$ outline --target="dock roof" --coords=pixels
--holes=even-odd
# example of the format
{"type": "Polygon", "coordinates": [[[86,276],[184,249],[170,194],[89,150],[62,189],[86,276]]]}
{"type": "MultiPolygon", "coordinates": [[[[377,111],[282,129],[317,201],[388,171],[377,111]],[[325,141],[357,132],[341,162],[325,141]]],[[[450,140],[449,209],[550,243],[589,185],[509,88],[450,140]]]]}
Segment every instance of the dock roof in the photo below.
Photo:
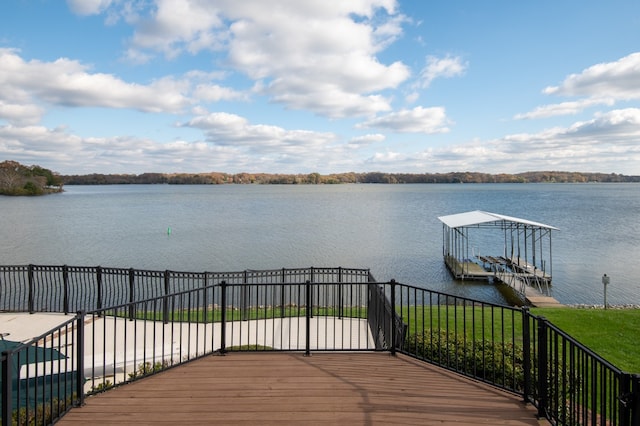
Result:
{"type": "Polygon", "coordinates": [[[477,210],[473,211],[438,217],[438,219],[450,228],[458,228],[470,226],[478,226],[484,224],[495,224],[495,222],[501,222],[518,223],[531,226],[553,230],[558,230],[558,228],[541,223],[519,218],[493,213],[477,210]]]}

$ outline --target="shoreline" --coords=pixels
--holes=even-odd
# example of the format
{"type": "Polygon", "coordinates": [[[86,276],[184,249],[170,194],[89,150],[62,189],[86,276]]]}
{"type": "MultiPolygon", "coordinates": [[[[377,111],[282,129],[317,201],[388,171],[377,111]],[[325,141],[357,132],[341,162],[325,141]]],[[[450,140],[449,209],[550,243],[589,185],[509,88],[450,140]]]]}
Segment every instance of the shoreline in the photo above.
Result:
{"type": "Polygon", "coordinates": [[[609,303],[606,308],[603,304],[569,304],[564,306],[579,309],[584,309],[603,310],[607,309],[616,310],[627,310],[640,309],[640,305],[636,304],[609,305],[609,303]]]}

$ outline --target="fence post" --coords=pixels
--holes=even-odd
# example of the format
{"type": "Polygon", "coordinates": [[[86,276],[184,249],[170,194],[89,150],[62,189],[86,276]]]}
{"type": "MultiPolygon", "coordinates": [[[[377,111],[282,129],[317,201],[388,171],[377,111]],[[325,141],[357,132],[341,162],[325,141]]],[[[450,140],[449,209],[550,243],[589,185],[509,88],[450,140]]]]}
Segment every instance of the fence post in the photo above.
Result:
{"type": "Polygon", "coordinates": [[[625,373],[620,376],[619,403],[619,410],[620,426],[633,426],[640,425],[640,376],[635,374],[629,374],[625,373]]]}
{"type": "Polygon", "coordinates": [[[76,383],[76,406],[80,406],[84,405],[84,339],[84,328],[85,312],[80,310],[77,314],[77,320],[76,324],[77,332],[77,343],[76,354],[77,360],[76,383]]]}
{"type": "Polygon", "coordinates": [[[227,303],[226,301],[227,285],[225,281],[220,282],[221,292],[221,342],[220,353],[225,355],[226,351],[226,319],[227,303]]]}
{"type": "Polygon", "coordinates": [[[343,284],[343,272],[342,267],[339,267],[339,271],[338,280],[339,283],[338,288],[338,319],[342,319],[344,315],[344,306],[342,292],[343,294],[342,282],[343,284]]]}
{"type": "Polygon", "coordinates": [[[311,291],[311,281],[307,280],[305,285],[306,289],[306,308],[305,312],[306,316],[306,335],[305,352],[305,356],[310,356],[310,332],[311,328],[310,325],[312,304],[311,291]]]}
{"type": "Polygon", "coordinates": [[[169,271],[165,269],[164,276],[164,288],[165,296],[163,299],[163,320],[164,324],[168,324],[169,322],[168,296],[170,292],[170,286],[169,271]]]}
{"type": "Polygon", "coordinates": [[[396,286],[396,282],[393,278],[390,282],[391,298],[391,313],[390,317],[391,325],[390,329],[391,333],[391,355],[394,356],[396,355],[396,347],[397,343],[396,334],[396,314],[395,310],[396,302],[396,292],[395,294],[396,286]]]}
{"type": "Polygon", "coordinates": [[[69,282],[68,267],[67,265],[63,265],[63,284],[64,288],[63,301],[63,308],[65,315],[69,313],[69,288],[68,290],[69,282]]]}
{"type": "Polygon", "coordinates": [[[2,399],[1,397],[2,409],[0,414],[2,417],[2,426],[12,426],[12,413],[13,409],[12,404],[12,387],[13,379],[11,373],[13,372],[11,367],[13,363],[12,359],[13,355],[11,351],[6,351],[2,353],[3,357],[1,364],[2,381],[1,385],[2,399]]]}
{"type": "MultiPolygon", "coordinates": [[[[99,311],[103,310],[102,309],[103,302],[102,275],[102,270],[101,266],[97,266],[96,269],[96,276],[97,294],[96,309],[99,311]]],[[[99,314],[99,316],[101,316],[101,312],[99,314]]]]}
{"type": "Polygon", "coordinates": [[[243,284],[240,289],[241,308],[241,321],[248,321],[248,292],[247,288],[248,284],[248,274],[246,270],[243,273],[243,284]]]}
{"type": "Polygon", "coordinates": [[[283,318],[285,317],[285,284],[286,280],[285,273],[285,268],[282,268],[281,285],[281,299],[280,301],[281,313],[280,317],[283,318]]]}
{"type": "Polygon", "coordinates": [[[538,317],[538,385],[538,418],[547,418],[547,410],[549,391],[548,370],[547,332],[548,324],[548,320],[544,317],[538,317]]]}
{"type": "Polygon", "coordinates": [[[208,304],[209,306],[208,301],[209,301],[208,296],[208,276],[206,272],[203,272],[203,285],[202,289],[203,295],[203,322],[207,324],[208,304]]]}
{"type": "MultiPolygon", "coordinates": [[[[309,301],[307,304],[308,308],[308,312],[310,310],[312,311],[313,301],[313,293],[312,293],[306,297],[310,297],[311,298],[307,300],[309,301]]],[[[310,283],[314,283],[315,282],[314,277],[314,267],[311,267],[310,270],[310,283]]],[[[311,317],[313,317],[313,315],[311,311],[310,316],[311,317]]]]}
{"type": "Polygon", "coordinates": [[[632,397],[631,420],[631,424],[635,426],[640,424],[640,374],[631,374],[632,384],[632,397]]]}
{"type": "Polygon", "coordinates": [[[35,312],[34,303],[34,265],[30,264],[28,266],[28,284],[29,288],[28,295],[28,309],[30,314],[33,314],[35,312]]]}
{"type": "Polygon", "coordinates": [[[620,375],[619,384],[619,388],[618,392],[620,396],[618,398],[618,405],[620,424],[622,426],[629,426],[632,413],[632,404],[631,404],[633,396],[632,387],[632,378],[630,374],[624,373],[620,375]]]}
{"type": "Polygon", "coordinates": [[[523,389],[523,402],[529,402],[529,396],[531,393],[531,345],[530,322],[530,313],[529,308],[525,306],[521,309],[522,314],[523,352],[523,374],[524,378],[523,389]]]}
{"type": "Polygon", "coordinates": [[[132,321],[134,320],[134,306],[135,296],[134,292],[135,288],[135,273],[133,268],[129,268],[129,273],[129,320],[132,321]]]}

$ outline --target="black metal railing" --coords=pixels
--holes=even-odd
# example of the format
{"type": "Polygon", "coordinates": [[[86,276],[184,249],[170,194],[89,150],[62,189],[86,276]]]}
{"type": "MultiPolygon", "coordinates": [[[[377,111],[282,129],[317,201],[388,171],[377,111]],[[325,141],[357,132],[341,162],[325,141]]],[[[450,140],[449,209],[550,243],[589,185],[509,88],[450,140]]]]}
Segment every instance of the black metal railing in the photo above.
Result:
{"type": "Polygon", "coordinates": [[[84,373],[83,364],[84,348],[82,315],[78,315],[53,329],[25,343],[3,341],[0,368],[0,381],[2,389],[0,416],[3,425],[31,425],[50,424],[54,422],[70,409],[81,404],[84,397],[84,373]]]}
{"type": "MultiPolygon", "coordinates": [[[[497,305],[392,282],[376,283],[368,270],[337,268],[315,268],[225,273],[198,273],[102,268],[28,266],[24,267],[0,267],[0,310],[67,311],[87,305],[87,311],[66,323],[64,332],[54,331],[24,346],[38,347],[37,342],[45,342],[72,361],[55,372],[70,373],[76,393],[64,393],[64,401],[80,402],[82,395],[96,393],[213,353],[236,351],[360,351],[381,350],[404,353],[520,395],[554,425],[640,425],[640,376],[624,373],[545,320],[532,314],[530,310],[497,305]],[[72,338],[71,350],[63,339],[72,338]]],[[[11,383],[48,375],[45,369],[27,376],[7,372],[18,350],[2,353],[2,420],[24,408],[5,378],[11,377],[11,383]]],[[[59,397],[32,397],[31,391],[20,391],[30,405],[25,416],[38,412],[36,424],[46,424],[42,406],[52,413],[64,413],[68,408],[59,397]]],[[[39,378],[29,389],[65,389],[65,376],[54,382],[39,378]]]]}
{"type": "Polygon", "coordinates": [[[331,268],[308,268],[229,272],[197,272],[155,271],[104,267],[23,265],[24,266],[0,266],[0,311],[11,312],[61,312],[68,313],[83,310],[90,311],[148,299],[225,282],[229,284],[249,284],[322,282],[349,283],[371,281],[369,269],[331,268]]]}
{"type": "Polygon", "coordinates": [[[578,425],[640,425],[640,376],[626,373],[597,355],[542,317],[532,319],[535,323],[537,335],[535,339],[537,346],[534,354],[538,357],[534,362],[533,392],[527,397],[537,405],[539,417],[551,419],[555,424],[578,425]]]}
{"type": "Polygon", "coordinates": [[[553,425],[640,425],[640,376],[623,372],[541,317],[535,316],[526,308],[516,308],[492,304],[403,285],[389,285],[387,292],[395,288],[394,307],[408,326],[405,344],[399,350],[407,354],[468,376],[522,396],[524,401],[537,406],[539,417],[548,419],[553,425]]]}
{"type": "Polygon", "coordinates": [[[228,284],[224,281],[218,284],[86,313],[84,321],[87,346],[84,355],[88,394],[96,393],[162,370],[214,353],[222,354],[232,351],[304,351],[307,355],[314,351],[376,351],[367,317],[376,316],[370,313],[369,283],[310,283],[228,284]]]}

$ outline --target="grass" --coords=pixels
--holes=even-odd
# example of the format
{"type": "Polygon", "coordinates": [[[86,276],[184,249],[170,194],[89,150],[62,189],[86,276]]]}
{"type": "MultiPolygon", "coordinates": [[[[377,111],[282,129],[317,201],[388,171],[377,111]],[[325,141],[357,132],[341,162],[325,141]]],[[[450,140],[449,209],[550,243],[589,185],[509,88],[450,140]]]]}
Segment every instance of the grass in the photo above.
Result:
{"type": "Polygon", "coordinates": [[[640,373],[640,332],[640,309],[606,309],[558,308],[534,308],[530,311],[536,315],[546,317],[550,322],[617,367],[625,371],[633,373],[640,373]]]}
{"type": "MultiPolygon", "coordinates": [[[[537,316],[544,316],[553,324],[617,367],[627,372],[640,373],[640,350],[637,344],[640,340],[640,309],[588,309],[565,307],[567,308],[532,308],[531,313],[537,316]]],[[[471,338],[474,332],[478,336],[484,335],[487,339],[499,341],[503,339],[509,341],[513,338],[520,343],[522,335],[522,320],[518,310],[512,316],[508,310],[503,315],[501,309],[496,308],[465,306],[441,306],[403,306],[401,312],[404,322],[408,324],[408,334],[425,329],[448,329],[471,338]]],[[[269,318],[306,316],[306,309],[301,306],[288,306],[283,309],[279,307],[248,308],[244,310],[228,309],[226,313],[227,321],[250,320],[269,318]]],[[[169,316],[169,321],[212,322],[221,322],[221,310],[217,309],[172,311],[169,316]]],[[[342,317],[367,318],[367,309],[363,307],[343,307],[342,317]]],[[[314,307],[311,315],[324,316],[338,316],[338,309],[330,307],[314,307]]],[[[162,312],[136,312],[136,318],[151,320],[163,320],[162,312]]],[[[117,316],[127,316],[123,312],[117,316]]]]}
{"type": "Polygon", "coordinates": [[[403,307],[401,313],[404,321],[408,326],[408,334],[420,332],[426,329],[439,329],[464,334],[469,339],[479,336],[483,336],[488,339],[500,341],[504,339],[510,341],[514,336],[516,340],[521,340],[522,334],[522,318],[519,311],[504,311],[497,309],[468,306],[436,305],[432,306],[417,306],[403,307]]]}
{"type": "MultiPolygon", "coordinates": [[[[228,308],[225,313],[227,321],[253,320],[278,318],[285,317],[304,317],[306,314],[306,307],[288,306],[283,308],[277,307],[251,307],[244,310],[228,308]]],[[[168,320],[172,322],[222,322],[222,309],[217,308],[199,309],[170,311],[168,315],[168,320]]],[[[311,316],[340,316],[350,318],[367,318],[367,309],[363,307],[344,307],[340,312],[337,308],[331,307],[314,307],[311,312],[311,316]]],[[[135,318],[140,319],[158,321],[164,320],[164,314],[160,311],[143,311],[139,310],[134,313],[135,318]]],[[[106,315],[111,315],[121,317],[128,317],[130,313],[126,310],[115,312],[105,312],[106,315]]]]}
{"type": "MultiPolygon", "coordinates": [[[[588,309],[565,307],[567,308],[532,308],[531,313],[537,316],[544,316],[554,325],[615,366],[626,372],[640,373],[640,348],[637,343],[640,339],[640,309],[588,309]]],[[[447,329],[471,337],[474,330],[477,337],[483,333],[485,337],[499,341],[503,339],[508,340],[514,337],[517,343],[521,341],[522,333],[522,321],[518,312],[513,316],[506,314],[502,316],[499,309],[475,307],[431,306],[412,306],[402,308],[403,321],[409,325],[408,331],[410,334],[422,329],[447,329]]]]}

